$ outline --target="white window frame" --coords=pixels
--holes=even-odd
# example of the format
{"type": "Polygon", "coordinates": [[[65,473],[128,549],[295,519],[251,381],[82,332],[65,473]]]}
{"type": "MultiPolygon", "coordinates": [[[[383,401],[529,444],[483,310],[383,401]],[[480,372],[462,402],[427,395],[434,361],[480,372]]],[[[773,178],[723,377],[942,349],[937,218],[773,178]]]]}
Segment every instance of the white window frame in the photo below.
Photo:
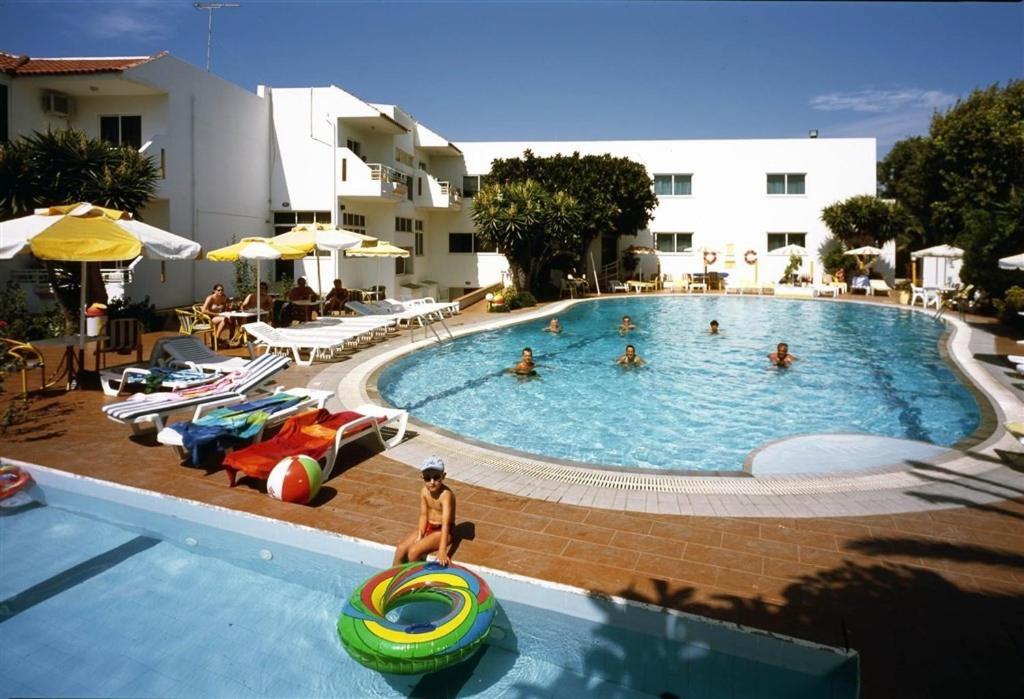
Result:
{"type": "Polygon", "coordinates": [[[693,196],[693,173],[655,173],[652,179],[660,177],[669,177],[672,193],[670,194],[657,194],[657,185],[654,184],[656,197],[686,198],[693,196]],[[690,186],[690,194],[675,194],[676,186],[676,178],[687,178],[690,186]]]}
{"type": "Polygon", "coordinates": [[[693,232],[660,232],[654,232],[655,239],[654,242],[654,249],[660,254],[670,255],[687,254],[694,254],[694,249],[693,242],[694,236],[693,232]],[[669,251],[664,251],[659,248],[657,240],[658,236],[673,236],[673,250],[669,251]],[[679,249],[679,236],[689,236],[690,240],[690,246],[679,249]]]}
{"type": "Polygon", "coordinates": [[[807,232],[790,231],[786,232],[778,231],[771,231],[766,233],[765,244],[766,255],[786,256],[775,251],[792,244],[796,244],[806,248],[807,232]],[[785,236],[785,242],[777,248],[769,249],[768,236],[779,235],[785,236]],[[791,240],[790,236],[802,236],[803,240],[799,241],[791,240]]]}
{"type": "Polygon", "coordinates": [[[766,196],[771,197],[799,197],[806,196],[807,182],[807,173],[794,173],[768,172],[766,175],[766,196]],[[768,192],[768,177],[778,177],[780,176],[784,178],[784,191],[780,193],[772,193],[768,192]],[[790,193],[789,177],[803,177],[804,191],[799,193],[790,193]]]}
{"type": "Polygon", "coordinates": [[[491,251],[482,251],[477,249],[478,234],[472,232],[458,231],[449,231],[449,254],[454,255],[467,255],[471,254],[478,255],[495,255],[500,254],[497,250],[491,251]],[[470,235],[472,243],[470,251],[464,252],[451,252],[451,235],[470,235]]]}

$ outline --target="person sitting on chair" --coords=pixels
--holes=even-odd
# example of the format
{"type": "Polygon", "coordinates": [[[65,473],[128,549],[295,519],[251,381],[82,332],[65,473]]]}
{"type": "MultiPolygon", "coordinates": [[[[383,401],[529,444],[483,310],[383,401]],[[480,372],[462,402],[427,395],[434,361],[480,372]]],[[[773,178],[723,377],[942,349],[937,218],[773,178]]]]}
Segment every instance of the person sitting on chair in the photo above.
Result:
{"type": "Polygon", "coordinates": [[[223,284],[214,284],[211,294],[207,296],[201,308],[202,312],[210,316],[215,337],[220,341],[229,341],[234,331],[234,319],[220,315],[223,312],[231,310],[229,300],[224,291],[223,284]]]}
{"type": "Polygon", "coordinates": [[[284,321],[288,322],[295,320],[302,322],[310,320],[310,306],[299,306],[294,302],[307,302],[316,301],[318,298],[317,294],[307,285],[305,278],[299,277],[296,281],[296,286],[289,291],[287,298],[289,303],[283,310],[284,321]]]}
{"type": "Polygon", "coordinates": [[[341,279],[335,279],[332,287],[325,298],[324,313],[339,312],[343,310],[344,306],[348,299],[348,290],[344,288],[341,279]]]}
{"type": "Polygon", "coordinates": [[[260,282],[259,289],[259,293],[254,292],[247,295],[243,301],[242,306],[242,310],[255,309],[258,305],[261,311],[269,311],[273,306],[273,299],[270,295],[267,282],[260,282]]]}

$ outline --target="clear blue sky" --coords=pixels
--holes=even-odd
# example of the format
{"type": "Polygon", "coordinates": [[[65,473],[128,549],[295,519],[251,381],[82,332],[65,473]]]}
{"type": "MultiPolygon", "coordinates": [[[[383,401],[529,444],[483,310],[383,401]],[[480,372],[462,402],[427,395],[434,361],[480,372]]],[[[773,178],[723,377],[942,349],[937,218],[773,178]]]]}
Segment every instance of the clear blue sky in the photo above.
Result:
{"type": "MultiPolygon", "coordinates": [[[[428,126],[452,140],[516,140],[798,137],[817,127],[823,136],[874,136],[882,156],[897,139],[927,132],[929,116],[974,89],[1024,75],[1024,4],[590,2],[277,2],[241,0],[241,8],[215,11],[213,72],[246,88],[337,84],[373,102],[397,103],[428,126]]],[[[66,2],[0,0],[0,50],[37,56],[141,55],[165,50],[200,67],[205,65],[207,14],[180,0],[125,2],[66,2]]]]}

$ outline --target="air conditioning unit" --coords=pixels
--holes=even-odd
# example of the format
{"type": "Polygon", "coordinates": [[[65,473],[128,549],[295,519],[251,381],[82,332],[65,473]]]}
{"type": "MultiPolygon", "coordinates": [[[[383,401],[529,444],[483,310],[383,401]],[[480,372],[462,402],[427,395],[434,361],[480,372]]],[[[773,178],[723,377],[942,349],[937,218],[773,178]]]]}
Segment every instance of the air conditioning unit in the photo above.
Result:
{"type": "Polygon", "coordinates": [[[42,95],[42,109],[45,114],[62,117],[70,116],[73,106],[73,101],[71,97],[63,93],[51,91],[45,91],[42,95]]]}

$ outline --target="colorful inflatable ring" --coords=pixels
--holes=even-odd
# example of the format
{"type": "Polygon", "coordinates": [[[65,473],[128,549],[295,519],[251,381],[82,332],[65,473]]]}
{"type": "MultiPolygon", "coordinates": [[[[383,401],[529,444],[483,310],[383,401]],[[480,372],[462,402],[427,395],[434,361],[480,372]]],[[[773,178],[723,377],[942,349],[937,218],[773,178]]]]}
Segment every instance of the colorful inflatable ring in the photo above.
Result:
{"type": "Polygon", "coordinates": [[[703,258],[706,265],[712,265],[716,262],[717,258],[717,253],[713,251],[708,251],[704,253],[703,258]]]}
{"type": "Polygon", "coordinates": [[[348,654],[362,665],[381,672],[400,674],[419,674],[437,671],[470,657],[487,637],[496,609],[496,602],[486,582],[471,571],[454,564],[444,567],[437,563],[418,561],[389,569],[373,576],[357,587],[343,608],[337,627],[340,638],[348,654]],[[394,623],[387,618],[388,613],[398,608],[422,603],[447,604],[446,612],[434,620],[412,624],[394,623]]]}
{"type": "Polygon", "coordinates": [[[757,252],[751,248],[744,253],[744,259],[747,264],[752,265],[756,263],[758,258],[757,252]]]}
{"type": "Polygon", "coordinates": [[[31,476],[27,471],[15,466],[2,466],[0,469],[0,501],[12,496],[31,482],[31,476]]]}

